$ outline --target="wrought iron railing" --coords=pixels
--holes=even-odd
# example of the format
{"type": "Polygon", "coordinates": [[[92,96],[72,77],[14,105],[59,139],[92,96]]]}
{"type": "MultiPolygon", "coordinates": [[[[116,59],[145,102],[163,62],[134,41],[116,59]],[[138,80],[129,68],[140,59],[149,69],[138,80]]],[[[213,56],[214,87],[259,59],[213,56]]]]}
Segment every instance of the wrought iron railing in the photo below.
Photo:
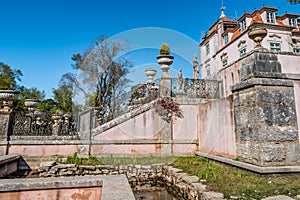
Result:
{"type": "Polygon", "coordinates": [[[12,128],[12,132],[11,132],[13,136],[45,136],[58,135],[56,136],[63,135],[77,135],[78,133],[76,124],[77,119],[68,114],[58,113],[60,114],[52,114],[49,112],[38,110],[30,112],[17,112],[14,114],[12,128]]]}
{"type": "Polygon", "coordinates": [[[220,82],[216,80],[192,79],[185,78],[185,79],[172,78],[171,85],[171,91],[172,97],[175,97],[179,95],[184,95],[191,98],[206,98],[215,99],[220,98],[220,92],[219,88],[220,82]]]}

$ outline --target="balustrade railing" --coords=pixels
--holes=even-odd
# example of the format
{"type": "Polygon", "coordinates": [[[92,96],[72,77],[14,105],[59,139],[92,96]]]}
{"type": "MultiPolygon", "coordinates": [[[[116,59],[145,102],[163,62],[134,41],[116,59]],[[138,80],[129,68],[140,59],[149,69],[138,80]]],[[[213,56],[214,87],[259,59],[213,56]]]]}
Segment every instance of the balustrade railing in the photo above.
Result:
{"type": "Polygon", "coordinates": [[[171,93],[173,97],[175,97],[179,95],[184,95],[191,98],[206,98],[215,99],[220,98],[220,92],[219,88],[220,82],[216,80],[192,79],[185,78],[185,79],[172,78],[171,85],[171,93]]]}
{"type": "Polygon", "coordinates": [[[131,95],[130,100],[128,104],[128,109],[131,110],[138,107],[142,105],[150,102],[158,98],[158,90],[159,80],[155,80],[155,81],[151,83],[139,84],[131,88],[131,95]]]}
{"type": "Polygon", "coordinates": [[[13,128],[12,135],[19,136],[45,136],[58,135],[56,136],[63,135],[77,135],[77,125],[76,127],[77,118],[75,118],[69,114],[65,114],[61,113],[57,114],[51,114],[50,112],[46,112],[41,110],[36,110],[29,112],[17,112],[14,114],[12,128],[13,128]]]}

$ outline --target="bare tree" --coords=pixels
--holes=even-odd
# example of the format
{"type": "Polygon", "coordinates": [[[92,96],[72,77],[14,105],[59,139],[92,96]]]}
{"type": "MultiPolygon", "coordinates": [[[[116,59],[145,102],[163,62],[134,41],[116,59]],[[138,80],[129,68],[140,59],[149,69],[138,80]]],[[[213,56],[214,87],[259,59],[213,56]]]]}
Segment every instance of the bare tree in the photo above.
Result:
{"type": "Polygon", "coordinates": [[[122,112],[123,108],[122,100],[126,93],[125,89],[130,81],[126,77],[132,64],[128,59],[120,55],[128,49],[126,41],[118,39],[111,39],[103,36],[94,41],[91,48],[88,48],[82,55],[79,53],[73,55],[72,60],[75,61],[74,68],[80,70],[77,75],[69,73],[64,75],[63,76],[61,81],[67,84],[71,84],[85,95],[89,107],[90,106],[95,106],[99,108],[100,118],[100,122],[103,123],[108,121],[116,117],[117,113],[122,112]]]}

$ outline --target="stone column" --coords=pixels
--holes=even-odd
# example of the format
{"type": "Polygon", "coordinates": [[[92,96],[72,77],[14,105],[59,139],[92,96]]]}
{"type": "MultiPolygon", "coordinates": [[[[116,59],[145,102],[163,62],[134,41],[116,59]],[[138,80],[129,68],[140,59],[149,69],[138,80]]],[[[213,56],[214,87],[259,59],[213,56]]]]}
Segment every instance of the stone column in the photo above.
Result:
{"type": "Polygon", "coordinates": [[[12,115],[13,115],[11,111],[8,111],[0,110],[0,156],[7,155],[8,152],[6,151],[9,149],[7,149],[9,137],[11,131],[12,115]]]}
{"type": "Polygon", "coordinates": [[[13,101],[17,99],[18,97],[19,92],[12,90],[0,90],[0,98],[3,102],[3,108],[0,109],[0,156],[7,155],[8,147],[8,143],[9,137],[12,132],[12,125],[13,115],[11,106],[13,105],[13,101]]]}
{"type": "Polygon", "coordinates": [[[237,148],[237,157],[243,161],[262,166],[269,166],[292,165],[300,163],[300,156],[299,139],[297,127],[297,120],[295,106],[295,101],[293,84],[292,80],[286,79],[284,74],[281,73],[281,65],[278,61],[276,54],[261,49],[255,51],[243,60],[242,66],[240,72],[241,82],[232,87],[234,108],[236,142],[237,148]]]}
{"type": "MultiPolygon", "coordinates": [[[[159,96],[162,97],[171,97],[171,76],[167,73],[170,68],[170,66],[173,62],[174,57],[170,55],[170,49],[168,45],[167,44],[163,44],[160,48],[160,54],[157,58],[158,62],[163,73],[160,79],[159,88],[159,96]]],[[[159,136],[162,143],[161,146],[161,153],[164,154],[172,154],[172,143],[171,145],[172,137],[172,124],[171,122],[167,122],[161,118],[159,116],[159,123],[158,121],[160,132],[159,136]]]]}
{"type": "Polygon", "coordinates": [[[79,137],[81,141],[81,143],[82,144],[78,145],[78,157],[86,158],[90,156],[91,152],[92,144],[92,129],[94,129],[97,125],[96,120],[97,122],[97,116],[98,109],[96,108],[89,108],[89,109],[81,113],[80,112],[80,116],[79,123],[80,121],[79,128],[79,137]]]}

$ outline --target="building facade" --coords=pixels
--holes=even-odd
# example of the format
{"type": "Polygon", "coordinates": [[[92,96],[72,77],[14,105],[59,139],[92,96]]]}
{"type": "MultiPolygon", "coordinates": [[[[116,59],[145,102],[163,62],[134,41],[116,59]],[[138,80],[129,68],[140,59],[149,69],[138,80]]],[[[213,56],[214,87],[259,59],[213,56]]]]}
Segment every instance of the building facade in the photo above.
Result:
{"type": "MultiPolygon", "coordinates": [[[[201,67],[202,78],[207,79],[231,79],[233,84],[239,81],[239,66],[232,66],[239,62],[238,61],[255,48],[255,44],[248,36],[248,32],[254,27],[261,27],[267,29],[267,35],[261,43],[264,48],[276,52],[279,54],[300,55],[300,25],[299,14],[291,14],[287,13],[282,16],[277,16],[278,8],[267,7],[263,7],[259,10],[256,10],[252,13],[245,13],[236,21],[229,19],[225,16],[223,10],[221,17],[211,27],[200,43],[201,67]],[[222,70],[231,67],[235,68],[230,75],[222,78],[222,70]]],[[[292,69],[283,69],[283,72],[288,73],[294,73],[300,71],[289,71],[292,69]]],[[[287,60],[284,57],[283,57],[284,62],[287,60]]],[[[285,63],[281,63],[284,67],[285,63]]]]}

